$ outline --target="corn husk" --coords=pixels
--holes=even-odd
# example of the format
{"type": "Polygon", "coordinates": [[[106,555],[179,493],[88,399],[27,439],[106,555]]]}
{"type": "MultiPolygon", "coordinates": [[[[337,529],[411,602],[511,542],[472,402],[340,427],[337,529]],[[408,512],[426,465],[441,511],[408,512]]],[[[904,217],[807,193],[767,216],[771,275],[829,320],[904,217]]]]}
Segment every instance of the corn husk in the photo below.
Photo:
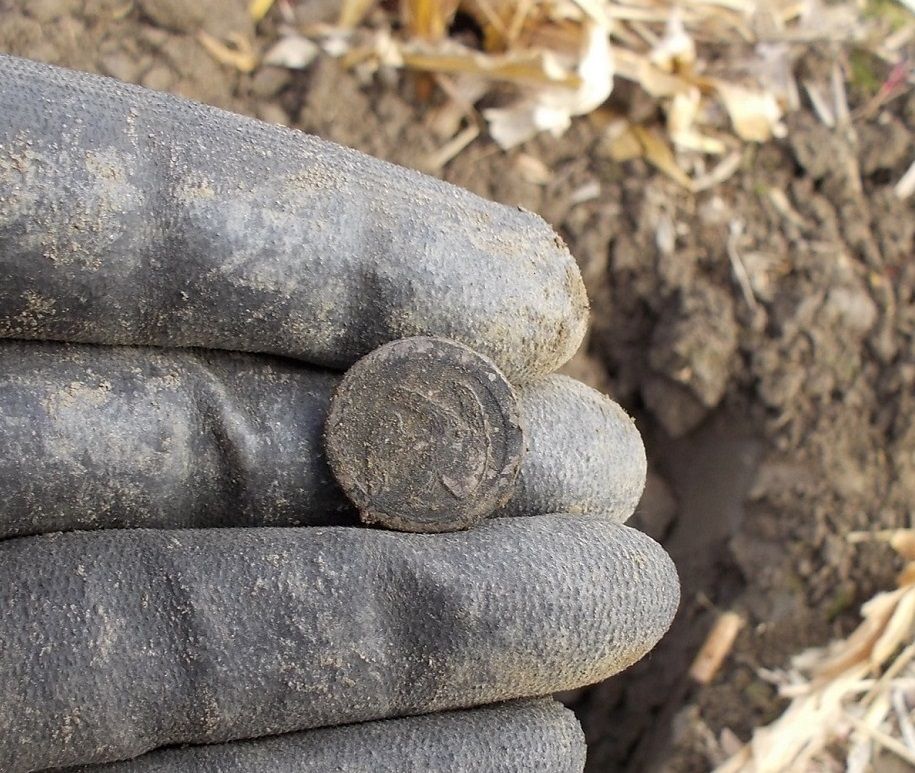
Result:
{"type": "Polygon", "coordinates": [[[197,40],[211,56],[222,64],[232,67],[244,73],[251,73],[258,65],[258,58],[249,40],[239,33],[231,33],[225,42],[200,29],[197,34],[197,40]]]}
{"type": "Polygon", "coordinates": [[[869,770],[881,750],[915,766],[915,735],[912,716],[915,704],[915,530],[904,529],[876,534],[852,534],[850,540],[880,539],[889,543],[908,562],[899,576],[897,588],[879,594],[862,606],[863,621],[847,639],[833,643],[828,647],[808,650],[794,658],[792,672],[774,676],[781,681],[781,694],[792,699],[786,711],[772,724],[756,729],[751,740],[716,769],[714,773],[805,773],[840,764],[849,770],[869,770]],[[845,749],[844,759],[836,760],[837,751],[845,749]]]}
{"type": "Polygon", "coordinates": [[[590,22],[582,27],[582,52],[573,72],[568,72],[568,64],[557,61],[557,73],[569,73],[565,80],[550,86],[529,88],[508,107],[486,109],[483,114],[489,125],[490,134],[503,149],[509,149],[545,130],[558,137],[570,126],[572,117],[589,113],[604,102],[611,92],[613,83],[613,60],[606,29],[590,22]]]}
{"type": "MultiPolygon", "coordinates": [[[[406,70],[432,74],[431,84],[459,78],[477,83],[471,109],[486,122],[490,136],[503,148],[512,148],[543,132],[559,137],[575,117],[592,113],[604,104],[619,81],[630,81],[657,103],[664,118],[662,126],[645,126],[646,137],[629,136],[629,146],[641,148],[638,154],[692,191],[727,177],[741,143],[762,143],[786,136],[785,114],[801,106],[800,91],[793,75],[793,52],[797,46],[851,42],[869,45],[881,58],[898,58],[915,28],[884,29],[873,16],[865,18],[853,3],[816,0],[401,0],[394,5],[367,0],[342,0],[337,24],[295,29],[283,34],[313,40],[326,55],[336,56],[365,80],[379,70],[406,70]],[[479,28],[476,38],[454,22],[460,13],[479,28]],[[722,157],[711,173],[700,170],[715,164],[714,157],[722,157]],[[713,157],[697,164],[695,156],[713,157]]],[[[803,87],[825,124],[838,127],[848,105],[834,80],[821,83],[805,82],[803,87]]],[[[290,63],[282,66],[307,67],[308,58],[291,49],[272,48],[265,61],[290,63]]],[[[270,10],[270,0],[251,0],[252,17],[270,10]]],[[[896,195],[911,196],[912,177],[900,180],[896,195]]],[[[459,123],[448,140],[467,128],[459,123]]]]}

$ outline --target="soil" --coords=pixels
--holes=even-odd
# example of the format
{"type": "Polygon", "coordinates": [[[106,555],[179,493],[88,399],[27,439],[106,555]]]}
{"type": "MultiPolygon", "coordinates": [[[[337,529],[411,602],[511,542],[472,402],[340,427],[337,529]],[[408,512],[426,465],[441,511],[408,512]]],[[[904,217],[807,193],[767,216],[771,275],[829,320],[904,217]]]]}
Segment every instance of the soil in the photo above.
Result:
{"type": "MultiPolygon", "coordinates": [[[[784,706],[757,670],[786,666],[792,653],[851,631],[861,602],[893,584],[897,567],[888,548],[847,542],[848,532],[910,525],[915,492],[915,202],[896,199],[891,188],[912,161],[915,94],[909,92],[842,130],[826,128],[809,108],[791,116],[785,140],[746,149],[739,173],[712,191],[692,196],[639,160],[620,165],[609,159],[597,123],[580,118],[561,140],[538,138],[507,154],[482,137],[435,173],[488,197],[540,212],[561,232],[580,261],[592,299],[593,323],[587,346],[565,370],[603,389],[636,415],[650,454],[650,481],[633,523],[664,543],[681,571],[683,602],[672,631],[649,657],[616,679],[563,697],[578,713],[588,734],[590,771],[703,771],[719,762],[721,733],[746,740],[754,727],[776,717],[784,706]],[[734,609],[748,620],[725,667],[707,687],[691,683],[686,670],[719,610],[734,609]],[[551,171],[545,184],[528,170],[531,155],[551,171]],[[597,198],[575,196],[584,185],[600,185],[597,198]]],[[[201,26],[217,36],[236,31],[263,47],[272,36],[270,18],[255,30],[240,0],[185,3],[174,0],[0,0],[0,51],[102,73],[299,128],[426,172],[443,141],[422,79],[360,81],[333,61],[320,58],[304,73],[267,68],[246,76],[213,60],[193,36],[201,26]]],[[[823,47],[800,55],[796,70],[804,78],[821,78],[849,52],[823,47]]],[[[644,112],[632,90],[620,89],[617,108],[644,112]]],[[[861,86],[849,94],[853,110],[873,95],[861,86]]],[[[310,14],[334,13],[334,3],[308,3],[310,14]]]]}

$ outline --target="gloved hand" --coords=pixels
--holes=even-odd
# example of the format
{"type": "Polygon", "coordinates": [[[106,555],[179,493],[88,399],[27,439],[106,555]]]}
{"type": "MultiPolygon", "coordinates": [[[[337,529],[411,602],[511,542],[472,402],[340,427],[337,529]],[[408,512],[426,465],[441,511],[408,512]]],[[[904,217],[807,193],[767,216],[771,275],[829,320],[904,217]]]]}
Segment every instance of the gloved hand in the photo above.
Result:
{"type": "Polygon", "coordinates": [[[545,223],[528,213],[484,201],[450,186],[301,134],[100,78],[0,56],[0,339],[0,469],[0,770],[12,772],[124,760],[165,745],[216,744],[166,749],[101,769],[141,771],[466,770],[581,770],[585,751],[572,714],[550,700],[529,700],[604,679],[642,657],[667,629],[679,599],[675,571],[659,545],[620,524],[636,506],[646,474],[644,452],[633,424],[616,405],[574,381],[549,374],[571,355],[580,341],[588,308],[574,261],[545,223]],[[517,387],[528,449],[513,496],[491,519],[468,531],[425,535],[360,528],[323,455],[322,429],[339,370],[388,340],[432,334],[464,343],[493,359],[517,387]]]}

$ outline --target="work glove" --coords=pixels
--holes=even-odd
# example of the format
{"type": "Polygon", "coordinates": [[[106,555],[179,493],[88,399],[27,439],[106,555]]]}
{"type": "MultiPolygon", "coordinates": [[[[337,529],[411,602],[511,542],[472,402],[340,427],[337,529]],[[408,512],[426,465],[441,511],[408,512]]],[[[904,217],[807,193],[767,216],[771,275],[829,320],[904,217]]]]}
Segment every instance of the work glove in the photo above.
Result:
{"type": "Polygon", "coordinates": [[[575,263],[558,237],[537,217],[302,134],[98,77],[0,56],[0,670],[0,770],[12,773],[67,766],[109,771],[576,771],[584,765],[582,733],[571,713],[545,696],[605,679],[642,657],[666,631],[678,602],[678,583],[667,554],[649,538],[622,525],[637,504],[645,477],[645,453],[633,424],[618,406],[580,383],[550,373],[571,356],[583,337],[588,305],[575,263]],[[525,451],[512,486],[491,516],[470,529],[435,535],[364,527],[328,463],[324,433],[345,369],[387,342],[418,336],[442,338],[470,348],[512,384],[525,451]]]}

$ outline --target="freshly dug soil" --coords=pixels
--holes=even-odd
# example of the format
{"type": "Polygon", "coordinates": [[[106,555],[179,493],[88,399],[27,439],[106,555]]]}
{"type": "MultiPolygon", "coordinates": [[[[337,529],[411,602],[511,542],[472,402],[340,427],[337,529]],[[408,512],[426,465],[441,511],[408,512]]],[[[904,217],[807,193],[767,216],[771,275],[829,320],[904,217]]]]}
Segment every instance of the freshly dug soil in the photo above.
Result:
{"type": "MultiPolygon", "coordinates": [[[[650,455],[648,486],[632,523],[663,542],[677,563],[684,587],[682,608],[671,632],[651,655],[619,677],[565,697],[586,727],[590,770],[703,771],[714,765],[708,741],[727,729],[746,740],[755,725],[775,718],[783,706],[757,669],[784,666],[794,652],[850,631],[861,602],[892,584],[896,567],[888,548],[846,541],[849,531],[907,526],[915,495],[915,205],[895,198],[892,187],[912,161],[915,96],[909,92],[843,130],[826,128],[810,110],[790,116],[788,136],[775,144],[747,147],[739,173],[716,189],[694,197],[638,160],[619,166],[606,153],[599,128],[583,118],[560,140],[537,138],[515,153],[503,153],[480,138],[437,173],[484,196],[540,212],[562,233],[582,266],[594,313],[588,345],[565,370],[609,393],[637,416],[650,455]],[[725,666],[710,686],[698,687],[686,673],[718,610],[736,609],[747,621],[725,666]],[[546,185],[530,181],[523,154],[540,159],[553,174],[546,185]],[[600,185],[600,196],[581,202],[574,193],[592,182],[600,185]]],[[[216,36],[232,31],[267,45],[246,17],[242,0],[189,3],[111,0],[8,0],[0,3],[0,51],[110,75],[298,128],[425,171],[432,153],[444,143],[427,123],[429,110],[414,79],[363,85],[333,61],[319,60],[303,73],[267,68],[246,76],[215,62],[193,36],[201,26],[216,36]]],[[[801,56],[797,69],[804,78],[821,79],[847,52],[824,48],[801,56]]],[[[852,109],[872,95],[852,85],[852,109]]],[[[627,93],[621,88],[617,106],[627,110],[627,93]]]]}

